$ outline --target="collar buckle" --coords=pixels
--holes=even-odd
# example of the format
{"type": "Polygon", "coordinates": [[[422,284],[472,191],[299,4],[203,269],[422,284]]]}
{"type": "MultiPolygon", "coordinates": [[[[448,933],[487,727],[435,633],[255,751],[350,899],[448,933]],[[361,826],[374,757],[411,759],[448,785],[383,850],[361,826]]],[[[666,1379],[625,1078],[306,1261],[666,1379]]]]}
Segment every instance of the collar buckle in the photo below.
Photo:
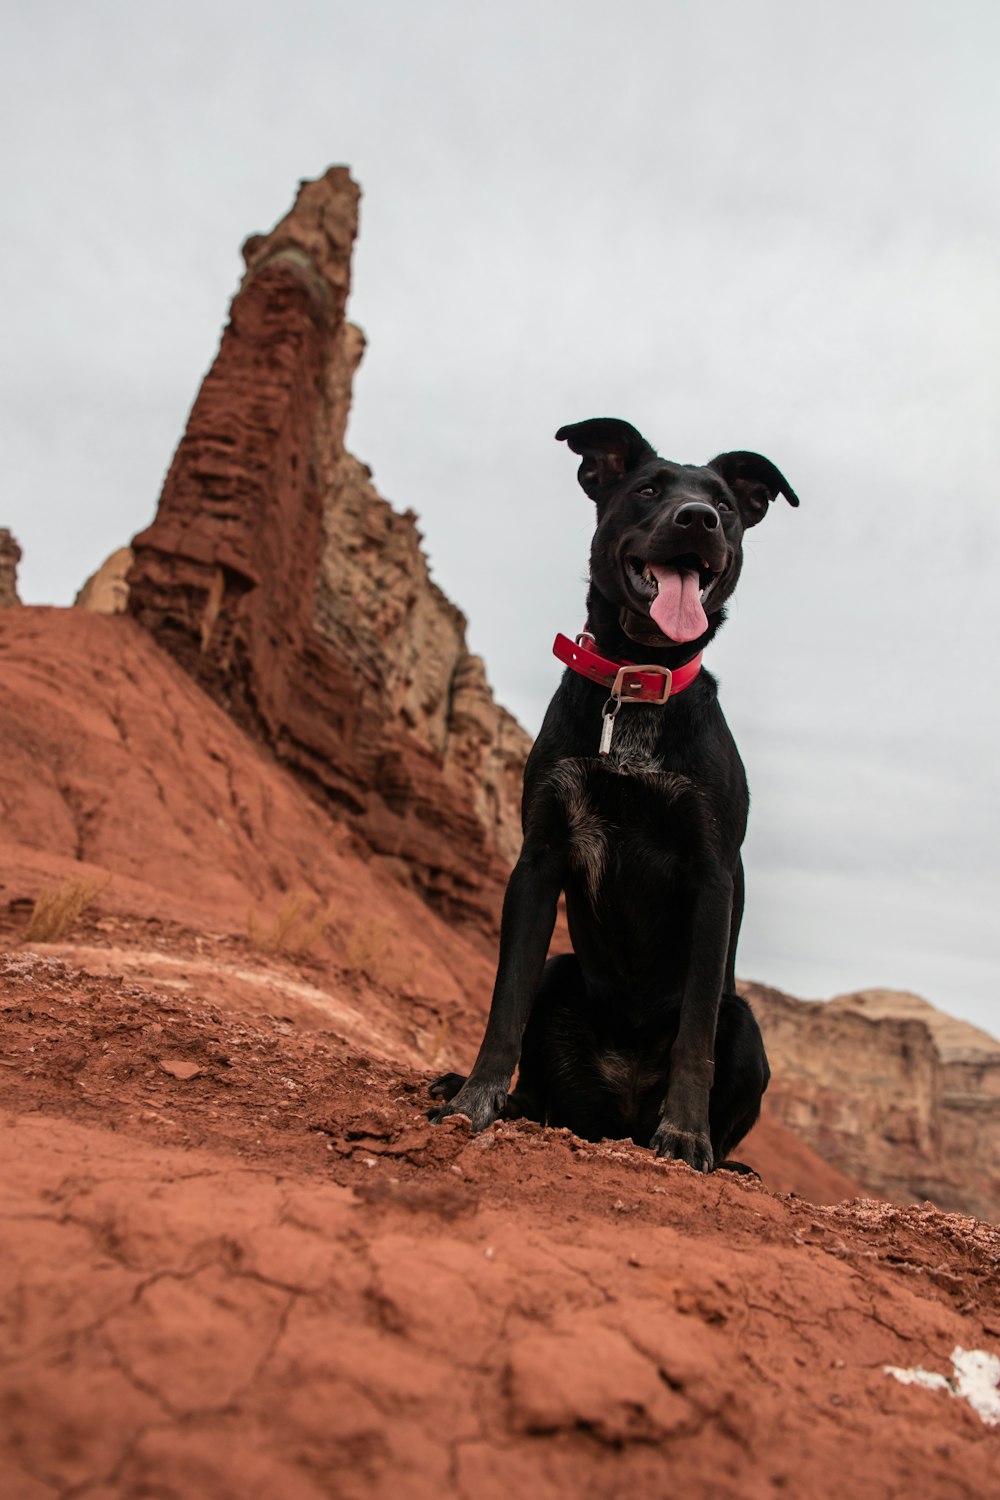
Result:
{"type": "Polygon", "coordinates": [[[623,666],[618,670],[610,696],[625,702],[639,701],[657,705],[665,704],[671,694],[673,673],[670,669],[657,664],[636,664],[623,666]],[[663,684],[660,696],[650,697],[642,681],[642,675],[662,675],[663,684]]]}

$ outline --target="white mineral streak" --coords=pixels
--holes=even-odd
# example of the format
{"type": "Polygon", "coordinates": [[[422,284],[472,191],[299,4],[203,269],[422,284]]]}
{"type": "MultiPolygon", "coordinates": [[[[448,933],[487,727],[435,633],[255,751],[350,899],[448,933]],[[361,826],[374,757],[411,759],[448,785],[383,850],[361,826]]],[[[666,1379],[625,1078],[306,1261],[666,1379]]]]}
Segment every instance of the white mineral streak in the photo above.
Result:
{"type": "Polygon", "coordinates": [[[954,1372],[951,1377],[927,1371],[920,1366],[911,1369],[889,1366],[883,1367],[885,1372],[904,1384],[921,1386],[928,1389],[948,1391],[950,1395],[965,1399],[986,1425],[1000,1426],[1000,1358],[979,1350],[966,1350],[956,1346],[951,1357],[954,1372]]]}

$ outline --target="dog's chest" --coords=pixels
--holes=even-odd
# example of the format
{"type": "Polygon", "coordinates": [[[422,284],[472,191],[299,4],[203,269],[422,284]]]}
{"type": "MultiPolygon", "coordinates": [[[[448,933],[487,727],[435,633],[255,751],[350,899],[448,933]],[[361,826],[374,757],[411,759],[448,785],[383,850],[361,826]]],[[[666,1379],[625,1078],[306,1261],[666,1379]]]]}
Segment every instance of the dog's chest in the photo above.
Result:
{"type": "Polygon", "coordinates": [[[610,745],[604,762],[610,768],[626,773],[662,771],[666,769],[660,744],[661,727],[655,707],[637,704],[623,704],[614,718],[610,745]]]}

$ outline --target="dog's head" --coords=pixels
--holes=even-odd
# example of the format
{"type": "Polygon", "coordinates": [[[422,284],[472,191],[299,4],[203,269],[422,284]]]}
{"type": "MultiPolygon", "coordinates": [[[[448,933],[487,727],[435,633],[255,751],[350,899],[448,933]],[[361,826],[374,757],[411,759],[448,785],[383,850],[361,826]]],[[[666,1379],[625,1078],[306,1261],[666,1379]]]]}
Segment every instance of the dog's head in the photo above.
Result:
{"type": "Polygon", "coordinates": [[[614,619],[630,639],[650,648],[708,642],[723,617],[723,607],[735,590],[742,564],[742,540],[745,530],[762,520],[771,502],[781,493],[795,507],[800,501],[778,469],[760,454],[742,451],[721,454],[704,467],[684,465],[662,459],[634,427],[619,419],[599,418],[561,427],[555,436],[583,458],[578,473],[580,485],[597,506],[597,525],[592,545],[589,607],[594,625],[614,619]]]}

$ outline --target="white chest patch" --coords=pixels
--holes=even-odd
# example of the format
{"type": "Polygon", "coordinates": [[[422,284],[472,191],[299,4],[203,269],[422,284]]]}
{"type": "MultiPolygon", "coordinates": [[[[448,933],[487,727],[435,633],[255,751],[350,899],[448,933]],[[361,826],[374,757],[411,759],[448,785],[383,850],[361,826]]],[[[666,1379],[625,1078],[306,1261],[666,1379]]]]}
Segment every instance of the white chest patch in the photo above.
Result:
{"type": "Polygon", "coordinates": [[[659,729],[659,724],[656,710],[638,705],[624,704],[616,716],[611,746],[605,762],[618,770],[625,772],[646,771],[660,771],[664,767],[655,752],[659,729]]]}

